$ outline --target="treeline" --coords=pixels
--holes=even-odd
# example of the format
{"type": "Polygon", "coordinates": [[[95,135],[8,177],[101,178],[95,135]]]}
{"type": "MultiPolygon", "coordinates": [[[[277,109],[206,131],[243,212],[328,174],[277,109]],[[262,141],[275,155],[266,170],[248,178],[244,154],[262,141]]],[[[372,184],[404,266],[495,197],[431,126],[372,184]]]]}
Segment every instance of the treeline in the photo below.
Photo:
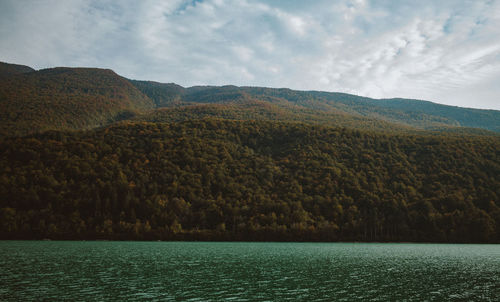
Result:
{"type": "Polygon", "coordinates": [[[16,138],[6,138],[0,141],[0,237],[6,238],[121,239],[151,239],[360,241],[500,242],[500,141],[499,137],[461,136],[392,135],[296,123],[253,121],[232,121],[208,119],[171,123],[123,123],[96,130],[76,132],[53,132],[16,138]]]}

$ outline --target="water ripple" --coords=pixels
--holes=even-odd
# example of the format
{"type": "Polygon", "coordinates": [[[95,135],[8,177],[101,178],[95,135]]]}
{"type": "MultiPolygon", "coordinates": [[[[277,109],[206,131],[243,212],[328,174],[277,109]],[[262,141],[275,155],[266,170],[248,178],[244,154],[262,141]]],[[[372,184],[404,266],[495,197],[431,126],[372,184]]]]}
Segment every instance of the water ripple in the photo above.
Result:
{"type": "Polygon", "coordinates": [[[225,243],[161,242],[64,242],[0,241],[0,301],[34,300],[139,301],[342,301],[381,301],[394,300],[417,301],[496,301],[500,296],[500,245],[395,244],[299,243],[225,243]]]}

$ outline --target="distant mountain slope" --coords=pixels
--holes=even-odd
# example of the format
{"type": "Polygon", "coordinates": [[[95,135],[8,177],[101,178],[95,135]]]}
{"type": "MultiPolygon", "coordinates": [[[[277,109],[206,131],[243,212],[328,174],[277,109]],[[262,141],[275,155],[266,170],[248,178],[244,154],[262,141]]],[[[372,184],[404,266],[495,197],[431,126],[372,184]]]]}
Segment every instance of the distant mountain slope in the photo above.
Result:
{"type": "Polygon", "coordinates": [[[500,111],[473,109],[442,105],[426,101],[413,100],[407,99],[385,99],[379,100],[342,93],[335,93],[315,91],[295,91],[287,89],[274,89],[264,88],[242,87],[242,90],[254,96],[270,96],[285,99],[305,107],[328,111],[335,110],[357,115],[365,116],[382,120],[389,122],[402,124],[423,129],[434,129],[437,127],[445,127],[454,126],[480,128],[493,131],[500,132],[500,111]]]}
{"type": "Polygon", "coordinates": [[[396,98],[397,99],[387,99],[377,100],[377,106],[399,110],[410,113],[422,113],[430,115],[437,115],[442,117],[451,121],[456,121],[461,126],[487,129],[493,131],[500,132],[500,111],[494,110],[485,110],[443,105],[425,101],[396,98]]]}
{"type": "Polygon", "coordinates": [[[52,129],[87,129],[103,125],[132,116],[137,112],[155,108],[154,103],[127,80],[110,70],[90,68],[54,68],[0,78],[0,135],[20,135],[52,129]]]}
{"type": "Polygon", "coordinates": [[[162,83],[147,81],[127,80],[110,70],[91,68],[54,68],[37,71],[22,65],[0,63],[0,136],[15,136],[54,129],[61,130],[89,129],[109,124],[119,120],[132,119],[146,121],[180,121],[192,119],[217,118],[240,120],[272,120],[302,122],[363,130],[416,132],[429,130],[471,134],[490,134],[486,130],[500,132],[500,111],[472,109],[441,105],[429,102],[404,99],[391,99],[379,100],[347,94],[316,91],[298,91],[284,88],[280,89],[260,87],[212,86],[197,86],[186,88],[173,83],[162,83]]]}
{"type": "MultiPolygon", "coordinates": [[[[352,124],[351,121],[360,121],[356,128],[366,128],[363,121],[369,120],[369,125],[373,125],[372,121],[379,121],[384,122],[383,128],[390,124],[405,128],[410,127],[425,130],[441,130],[448,131],[456,127],[479,128],[492,131],[500,132],[500,111],[462,108],[437,104],[426,101],[403,99],[386,99],[378,100],[349,94],[314,91],[299,91],[283,88],[279,89],[259,87],[215,86],[199,86],[184,88],[174,84],[164,84],[140,81],[132,81],[140,90],[151,98],[157,100],[156,104],[160,107],[167,107],[200,104],[237,104],[249,99],[267,103],[292,113],[301,114],[308,112],[306,120],[330,124],[335,123],[340,126],[352,124]],[[331,114],[332,120],[324,119],[331,114]]],[[[373,129],[381,128],[376,125],[373,129]]],[[[297,120],[296,116],[291,120],[297,120]]]]}
{"type": "Polygon", "coordinates": [[[4,76],[8,76],[25,73],[36,71],[32,68],[27,66],[22,65],[12,64],[1,62],[0,63],[0,77],[4,76]]]}
{"type": "Polygon", "coordinates": [[[177,104],[181,101],[181,97],[184,93],[185,89],[183,87],[173,83],[161,83],[150,81],[143,81],[131,80],[129,81],[152,100],[154,101],[157,107],[165,107],[177,104]]]}

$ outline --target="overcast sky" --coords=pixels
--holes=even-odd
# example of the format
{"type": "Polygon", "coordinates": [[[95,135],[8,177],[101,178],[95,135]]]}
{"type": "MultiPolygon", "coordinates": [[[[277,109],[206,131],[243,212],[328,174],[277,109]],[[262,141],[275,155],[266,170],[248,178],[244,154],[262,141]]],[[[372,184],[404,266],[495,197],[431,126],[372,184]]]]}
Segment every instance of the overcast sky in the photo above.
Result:
{"type": "Polygon", "coordinates": [[[252,86],[283,87],[304,90],[338,91],[377,98],[401,97],[423,99],[441,103],[467,107],[500,109],[500,1],[420,0],[416,1],[321,0],[317,1],[289,0],[234,0],[102,1],[80,0],[0,0],[0,61],[28,65],[36,69],[60,66],[73,66],[110,68],[127,78],[165,82],[174,82],[184,86],[229,84],[252,86]]]}

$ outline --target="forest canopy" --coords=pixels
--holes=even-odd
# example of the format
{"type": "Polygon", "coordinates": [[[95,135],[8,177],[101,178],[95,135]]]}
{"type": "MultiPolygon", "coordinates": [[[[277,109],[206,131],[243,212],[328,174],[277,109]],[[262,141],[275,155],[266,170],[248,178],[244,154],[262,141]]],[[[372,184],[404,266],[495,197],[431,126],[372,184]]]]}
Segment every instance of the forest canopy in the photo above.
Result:
{"type": "Polygon", "coordinates": [[[170,123],[124,122],[94,130],[70,132],[56,131],[0,140],[0,234],[2,238],[121,239],[149,239],[369,241],[496,242],[500,241],[500,138],[492,136],[481,136],[388,134],[290,122],[238,121],[204,119],[170,123]]]}

